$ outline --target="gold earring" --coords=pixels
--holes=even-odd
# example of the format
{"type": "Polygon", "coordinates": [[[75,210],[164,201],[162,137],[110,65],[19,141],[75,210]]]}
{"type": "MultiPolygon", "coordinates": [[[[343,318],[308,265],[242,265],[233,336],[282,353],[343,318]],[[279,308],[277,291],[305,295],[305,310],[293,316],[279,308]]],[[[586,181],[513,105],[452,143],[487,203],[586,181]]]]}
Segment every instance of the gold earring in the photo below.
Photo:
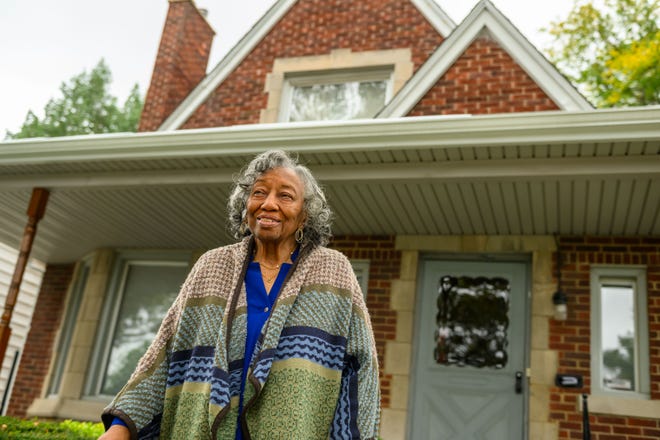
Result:
{"type": "Polygon", "coordinates": [[[244,220],[241,224],[239,228],[239,231],[241,235],[247,235],[248,231],[249,233],[249,228],[246,220],[244,220]]]}
{"type": "Polygon", "coordinates": [[[304,234],[303,227],[301,226],[296,230],[295,235],[295,241],[298,243],[302,243],[304,236],[304,234]]]}

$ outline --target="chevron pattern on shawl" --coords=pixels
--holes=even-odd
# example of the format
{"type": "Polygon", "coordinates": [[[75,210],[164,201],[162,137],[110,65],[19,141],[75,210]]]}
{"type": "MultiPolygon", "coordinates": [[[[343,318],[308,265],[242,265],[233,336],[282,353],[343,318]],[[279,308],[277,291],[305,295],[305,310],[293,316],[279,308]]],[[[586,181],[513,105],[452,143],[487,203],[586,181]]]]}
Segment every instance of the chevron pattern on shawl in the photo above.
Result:
{"type": "Polygon", "coordinates": [[[336,408],[335,417],[331,426],[330,439],[360,438],[359,430],[357,426],[358,418],[358,395],[357,372],[359,369],[358,360],[352,356],[347,359],[347,367],[343,372],[341,382],[342,391],[336,408]]]}
{"type": "Polygon", "coordinates": [[[243,359],[237,359],[239,360],[233,361],[229,364],[230,391],[230,395],[233,397],[240,395],[240,389],[241,379],[243,371],[243,359]]]}
{"type": "Polygon", "coordinates": [[[307,360],[328,369],[339,370],[343,369],[343,361],[346,342],[346,337],[332,335],[316,328],[300,326],[296,326],[283,329],[277,350],[272,349],[263,351],[254,368],[253,374],[262,384],[267,377],[273,361],[280,361],[294,358],[307,360]]]}
{"type": "Polygon", "coordinates": [[[316,328],[310,327],[297,326],[283,329],[278,347],[276,360],[285,360],[291,358],[299,358],[311,361],[329,369],[340,370],[343,368],[343,360],[346,343],[346,337],[332,335],[316,328]]]}
{"type": "Polygon", "coordinates": [[[181,351],[173,353],[168,374],[167,387],[179,386],[186,382],[205,382],[210,383],[212,378],[213,368],[214,347],[197,346],[190,350],[181,351]]]}
{"type": "Polygon", "coordinates": [[[172,354],[168,372],[167,387],[169,389],[189,383],[202,383],[209,384],[211,389],[210,398],[211,403],[221,406],[228,404],[230,400],[230,394],[229,390],[230,380],[230,375],[225,371],[214,366],[214,360],[215,348],[207,346],[199,346],[189,350],[178,351],[172,354]]]}

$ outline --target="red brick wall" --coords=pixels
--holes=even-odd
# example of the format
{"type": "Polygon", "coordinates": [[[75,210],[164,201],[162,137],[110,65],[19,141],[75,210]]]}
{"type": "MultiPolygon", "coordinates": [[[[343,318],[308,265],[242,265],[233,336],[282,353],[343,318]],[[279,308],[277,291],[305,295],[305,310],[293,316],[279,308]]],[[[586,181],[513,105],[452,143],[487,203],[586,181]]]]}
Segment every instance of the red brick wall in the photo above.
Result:
{"type": "Polygon", "coordinates": [[[243,61],[241,65],[214,91],[204,104],[199,107],[182,128],[195,128],[259,123],[260,110],[266,108],[267,96],[264,90],[266,76],[272,69],[274,58],[328,54],[332,49],[350,48],[354,52],[406,48],[411,48],[415,71],[442,42],[442,38],[409,0],[299,0],[282,19],[243,61]]]}
{"type": "MultiPolygon", "coordinates": [[[[562,287],[568,297],[568,320],[561,322],[551,320],[550,335],[550,348],[559,351],[559,373],[572,373],[584,375],[585,383],[584,389],[573,391],[566,389],[554,388],[551,393],[551,419],[559,422],[560,438],[582,439],[582,417],[578,405],[581,393],[590,393],[590,268],[592,264],[635,265],[647,265],[647,280],[651,389],[651,399],[660,400],[660,238],[622,237],[561,237],[560,248],[562,255],[562,287]]],[[[592,414],[590,419],[593,440],[648,440],[660,438],[660,414],[654,419],[592,414]]]]}
{"type": "Polygon", "coordinates": [[[191,1],[170,0],[169,8],[155,64],[149,89],[147,93],[138,131],[155,131],[193,89],[205,76],[212,40],[215,33],[191,1]]]}
{"type": "Polygon", "coordinates": [[[7,411],[7,415],[18,417],[25,417],[28,408],[34,399],[38,398],[46,377],[53,352],[53,343],[61,321],[67,289],[71,280],[74,266],[70,264],[64,265],[48,265],[46,269],[32,319],[32,325],[23,352],[7,411]]]}
{"type": "Polygon", "coordinates": [[[350,259],[370,259],[368,294],[367,292],[367,306],[369,310],[375,337],[381,373],[381,403],[384,408],[390,407],[391,388],[390,390],[391,375],[383,375],[384,352],[386,341],[395,339],[396,327],[396,312],[390,309],[391,285],[392,280],[399,278],[401,259],[401,253],[394,248],[394,236],[340,236],[333,239],[331,247],[341,251],[350,259]]]}
{"type": "Polygon", "coordinates": [[[484,114],[535,111],[554,110],[560,109],[511,57],[493,40],[486,38],[478,38],[414,107],[408,116],[451,114],[484,114]]]}

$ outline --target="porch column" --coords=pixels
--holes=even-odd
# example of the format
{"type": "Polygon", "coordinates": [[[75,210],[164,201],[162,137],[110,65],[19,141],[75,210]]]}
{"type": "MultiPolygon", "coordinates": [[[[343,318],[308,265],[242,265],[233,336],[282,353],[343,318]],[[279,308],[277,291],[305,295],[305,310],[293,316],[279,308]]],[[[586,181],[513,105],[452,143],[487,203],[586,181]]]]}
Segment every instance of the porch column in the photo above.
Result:
{"type": "Polygon", "coordinates": [[[6,299],[3,313],[0,322],[0,366],[3,363],[11,332],[9,324],[17,301],[17,297],[34,239],[38,223],[44,214],[49,195],[49,191],[43,188],[34,188],[32,193],[27,212],[28,217],[28,221],[24,231],[14,272],[6,299]]]}

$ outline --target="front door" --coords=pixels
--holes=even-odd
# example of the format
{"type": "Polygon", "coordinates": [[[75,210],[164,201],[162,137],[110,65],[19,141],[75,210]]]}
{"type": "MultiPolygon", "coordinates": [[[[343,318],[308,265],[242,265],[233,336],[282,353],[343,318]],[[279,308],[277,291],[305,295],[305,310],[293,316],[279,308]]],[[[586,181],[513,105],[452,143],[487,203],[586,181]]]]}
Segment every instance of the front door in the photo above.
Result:
{"type": "Polygon", "coordinates": [[[521,262],[479,261],[448,261],[429,259],[423,261],[418,295],[416,339],[410,431],[412,440],[522,440],[525,434],[525,396],[527,392],[525,372],[526,359],[527,297],[527,265],[521,262]]]}

